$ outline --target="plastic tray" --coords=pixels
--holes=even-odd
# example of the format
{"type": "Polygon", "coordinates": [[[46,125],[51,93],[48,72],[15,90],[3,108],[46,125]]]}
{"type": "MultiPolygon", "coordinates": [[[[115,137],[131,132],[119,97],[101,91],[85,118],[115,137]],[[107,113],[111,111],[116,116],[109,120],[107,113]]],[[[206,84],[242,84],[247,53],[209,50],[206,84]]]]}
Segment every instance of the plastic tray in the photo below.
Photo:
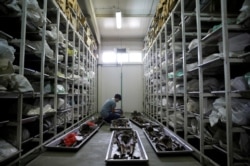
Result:
{"type": "Polygon", "coordinates": [[[163,136],[169,136],[174,144],[176,144],[180,145],[181,149],[175,150],[173,150],[173,147],[171,150],[167,150],[163,151],[157,149],[156,147],[157,141],[156,142],[154,137],[153,139],[151,136],[149,136],[147,129],[145,128],[142,129],[147,138],[154,150],[157,154],[180,154],[189,153],[193,152],[192,148],[180,137],[173,133],[173,132],[166,128],[160,127],[153,127],[153,131],[157,133],[157,137],[159,138],[163,136]],[[159,133],[157,132],[160,131],[159,133]]]}
{"type": "Polygon", "coordinates": [[[116,131],[112,131],[112,133],[110,141],[107,152],[105,161],[108,163],[123,163],[140,162],[148,162],[148,157],[146,153],[142,143],[139,136],[138,132],[134,130],[114,130],[116,131]],[[114,156],[115,154],[120,155],[120,151],[118,151],[118,146],[116,136],[118,132],[134,132],[134,135],[136,139],[135,147],[134,152],[132,156],[135,156],[139,158],[135,159],[133,157],[129,157],[126,159],[118,159],[120,158],[114,159],[114,156]]]}
{"type": "Polygon", "coordinates": [[[113,120],[111,121],[110,130],[123,130],[132,129],[131,123],[129,119],[127,118],[118,118],[120,119],[113,120]],[[116,123],[120,121],[124,122],[122,123],[121,123],[117,125],[116,123]]]}
{"type": "Polygon", "coordinates": [[[88,141],[99,129],[100,127],[103,123],[102,123],[100,124],[96,127],[97,128],[92,129],[88,135],[84,135],[86,136],[74,146],[71,147],[61,146],[60,145],[62,141],[68,134],[73,133],[79,133],[79,130],[81,126],[74,129],[61,136],[53,141],[46,145],[45,146],[48,150],[63,151],[76,151],[80,149],[82,145],[88,141]]]}

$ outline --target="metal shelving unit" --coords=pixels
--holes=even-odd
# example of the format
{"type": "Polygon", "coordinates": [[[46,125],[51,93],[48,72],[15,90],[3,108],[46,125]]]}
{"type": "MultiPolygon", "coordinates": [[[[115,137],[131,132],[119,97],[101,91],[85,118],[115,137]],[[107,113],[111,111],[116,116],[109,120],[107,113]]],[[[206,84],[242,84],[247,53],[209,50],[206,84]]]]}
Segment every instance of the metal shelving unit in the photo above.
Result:
{"type": "MultiPolygon", "coordinates": [[[[0,162],[0,164],[8,165],[25,165],[27,159],[35,152],[44,150],[44,145],[84,123],[87,119],[96,113],[96,66],[97,60],[93,53],[93,49],[89,47],[84,39],[85,31],[84,25],[79,24],[78,27],[72,24],[65,13],[60,8],[55,1],[37,0],[38,5],[41,16],[42,25],[34,23],[28,14],[28,1],[22,1],[20,13],[13,17],[1,12],[0,16],[0,20],[8,18],[13,19],[8,25],[0,25],[0,37],[6,39],[9,45],[15,48],[16,52],[14,53],[15,57],[13,64],[15,68],[15,73],[26,77],[33,87],[34,91],[30,92],[18,92],[9,90],[0,92],[0,102],[2,106],[7,111],[1,111],[0,129],[6,130],[4,134],[8,135],[8,127],[16,127],[16,138],[14,146],[18,151],[0,162]],[[32,108],[35,106],[38,112],[27,116],[25,111],[28,103],[32,108]],[[47,32],[53,28],[57,29],[54,31],[54,41],[49,41],[47,32]],[[54,112],[43,113],[44,108],[49,103],[54,112]],[[29,138],[23,138],[23,129],[29,131],[29,138]],[[53,57],[48,57],[47,46],[53,51],[53,57]],[[40,47],[34,48],[33,44],[37,41],[41,43],[40,47]],[[12,28],[8,30],[8,27],[14,27],[17,29],[22,29],[17,31],[12,28]],[[59,107],[60,100],[64,100],[59,107]]],[[[0,75],[0,79],[2,79],[3,75],[0,75]]],[[[5,136],[1,133],[0,137],[5,136]]],[[[10,12],[8,14],[16,14],[10,12]]],[[[31,2],[36,4],[36,1],[31,2]]],[[[12,5],[19,5],[13,3],[12,5]]]]}
{"type": "Polygon", "coordinates": [[[151,45],[145,50],[144,63],[144,114],[160,123],[171,130],[176,134],[180,136],[191,145],[195,152],[194,156],[199,160],[202,165],[243,165],[250,162],[250,157],[239,154],[239,150],[235,151],[234,142],[238,140],[241,132],[249,135],[249,127],[235,125],[232,119],[232,106],[231,104],[234,99],[243,98],[249,100],[248,91],[233,90],[230,83],[233,78],[239,76],[249,71],[248,65],[249,61],[248,57],[249,51],[235,57],[229,57],[229,44],[228,40],[236,34],[244,33],[249,31],[236,24],[229,23],[228,18],[236,18],[243,1],[237,3],[230,0],[212,1],[205,1],[201,3],[199,0],[191,1],[178,0],[169,14],[169,16],[159,32],[155,37],[151,45]],[[210,111],[214,110],[213,103],[221,97],[225,98],[224,104],[226,112],[225,120],[218,123],[215,127],[211,125],[210,111]],[[209,87],[208,80],[211,77],[216,79],[220,86],[209,87]],[[215,134],[221,130],[225,135],[225,142],[221,141],[215,134]],[[194,38],[198,41],[193,48],[188,47],[194,38]],[[218,42],[222,42],[222,51],[219,52],[218,42]],[[211,30],[215,25],[220,25],[215,29],[211,30]],[[166,99],[163,105],[163,99],[166,95],[166,99]],[[215,57],[209,56],[216,53],[215,57]],[[163,87],[165,92],[161,91],[163,87]],[[153,93],[156,91],[162,93],[153,93]],[[161,81],[164,80],[164,85],[161,81]],[[213,8],[210,8],[212,4],[213,8]],[[225,87],[222,89],[218,88],[225,87]]]}

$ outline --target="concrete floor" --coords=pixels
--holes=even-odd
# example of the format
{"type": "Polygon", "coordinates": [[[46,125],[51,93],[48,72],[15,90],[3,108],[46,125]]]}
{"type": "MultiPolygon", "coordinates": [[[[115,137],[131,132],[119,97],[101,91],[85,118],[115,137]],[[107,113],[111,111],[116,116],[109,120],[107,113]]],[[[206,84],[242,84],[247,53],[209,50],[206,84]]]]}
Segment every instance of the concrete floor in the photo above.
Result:
{"type": "MultiPolygon", "coordinates": [[[[111,164],[106,164],[105,159],[107,151],[111,136],[110,126],[108,124],[104,124],[94,136],[82,146],[80,150],[76,152],[58,152],[46,151],[30,162],[27,166],[85,166],[83,165],[90,166],[103,166],[111,164]]],[[[158,156],[154,151],[152,147],[149,143],[141,128],[133,124],[132,125],[133,129],[137,131],[141,139],[143,145],[147,154],[149,160],[148,163],[143,163],[139,165],[158,166],[196,166],[200,166],[200,163],[191,155],[167,156],[158,156]]],[[[132,166],[134,165],[138,165],[138,163],[132,164],[134,163],[127,163],[123,165],[128,165],[132,166]]],[[[114,165],[122,165],[116,163],[114,165]]]]}

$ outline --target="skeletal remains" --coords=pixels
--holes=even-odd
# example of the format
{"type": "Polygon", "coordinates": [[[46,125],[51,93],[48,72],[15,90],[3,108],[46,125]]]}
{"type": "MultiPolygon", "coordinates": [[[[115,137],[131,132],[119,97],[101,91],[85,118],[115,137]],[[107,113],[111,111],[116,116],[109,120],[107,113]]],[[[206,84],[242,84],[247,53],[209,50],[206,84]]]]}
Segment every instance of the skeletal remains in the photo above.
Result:
{"type": "Polygon", "coordinates": [[[141,157],[134,155],[136,143],[137,143],[137,139],[138,139],[136,134],[135,131],[131,130],[122,130],[120,131],[116,131],[114,135],[115,143],[116,143],[118,148],[117,150],[118,154],[116,152],[113,156],[114,159],[138,159],[141,157]]]}
{"type": "Polygon", "coordinates": [[[118,119],[112,120],[112,123],[113,127],[118,128],[122,128],[120,127],[125,128],[131,127],[129,125],[129,120],[128,119],[120,118],[118,119]]]}
{"type": "Polygon", "coordinates": [[[146,129],[146,131],[149,137],[155,145],[156,149],[160,151],[174,151],[185,150],[184,146],[179,143],[179,142],[174,139],[171,138],[171,136],[165,134],[163,128],[164,127],[157,127],[147,126],[146,129]]]}

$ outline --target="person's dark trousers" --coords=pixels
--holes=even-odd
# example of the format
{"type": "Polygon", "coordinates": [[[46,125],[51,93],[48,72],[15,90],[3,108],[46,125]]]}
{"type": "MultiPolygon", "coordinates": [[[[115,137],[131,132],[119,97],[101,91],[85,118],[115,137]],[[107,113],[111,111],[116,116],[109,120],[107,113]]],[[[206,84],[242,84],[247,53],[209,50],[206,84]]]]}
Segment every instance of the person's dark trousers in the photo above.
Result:
{"type": "Polygon", "coordinates": [[[120,115],[115,113],[110,113],[108,117],[104,119],[106,122],[111,123],[112,120],[120,118],[120,115]]]}
{"type": "Polygon", "coordinates": [[[123,114],[123,110],[121,109],[115,109],[115,113],[118,114],[122,115],[123,114]]]}

